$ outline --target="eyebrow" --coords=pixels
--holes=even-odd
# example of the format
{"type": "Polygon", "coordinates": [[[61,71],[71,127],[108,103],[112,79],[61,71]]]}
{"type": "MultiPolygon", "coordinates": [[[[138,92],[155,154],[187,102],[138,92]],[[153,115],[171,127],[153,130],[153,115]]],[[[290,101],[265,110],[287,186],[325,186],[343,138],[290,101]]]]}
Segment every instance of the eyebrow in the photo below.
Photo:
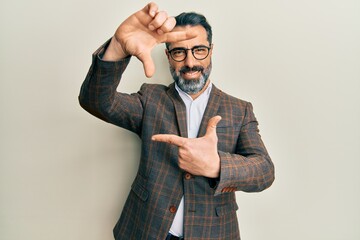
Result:
{"type": "Polygon", "coordinates": [[[199,47],[209,47],[211,46],[207,46],[202,44],[203,45],[196,45],[190,48],[180,47],[176,47],[168,50],[181,49],[191,49],[199,47]]]}

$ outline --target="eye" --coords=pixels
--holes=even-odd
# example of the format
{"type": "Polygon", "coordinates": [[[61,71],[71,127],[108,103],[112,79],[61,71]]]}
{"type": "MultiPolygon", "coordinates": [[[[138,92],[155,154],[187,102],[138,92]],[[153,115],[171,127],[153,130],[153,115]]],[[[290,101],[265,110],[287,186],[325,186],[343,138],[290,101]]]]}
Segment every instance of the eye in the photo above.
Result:
{"type": "Polygon", "coordinates": [[[199,55],[206,54],[208,50],[206,47],[196,47],[198,48],[194,48],[194,50],[193,50],[195,54],[201,54],[199,55]]]}
{"type": "Polygon", "coordinates": [[[182,56],[183,55],[185,51],[182,49],[175,49],[171,51],[171,54],[174,56],[182,56]]]}

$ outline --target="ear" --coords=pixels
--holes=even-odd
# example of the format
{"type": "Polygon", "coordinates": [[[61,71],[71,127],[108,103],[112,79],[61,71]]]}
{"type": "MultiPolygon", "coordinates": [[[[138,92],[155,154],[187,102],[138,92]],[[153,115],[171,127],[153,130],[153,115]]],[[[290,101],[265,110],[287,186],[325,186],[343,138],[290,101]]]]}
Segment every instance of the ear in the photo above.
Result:
{"type": "Polygon", "coordinates": [[[169,50],[165,49],[165,53],[168,59],[169,60],[170,60],[170,56],[168,51],[169,50]]]}
{"type": "Polygon", "coordinates": [[[211,47],[209,55],[211,57],[212,56],[214,44],[211,44],[210,47],[211,47]]]}

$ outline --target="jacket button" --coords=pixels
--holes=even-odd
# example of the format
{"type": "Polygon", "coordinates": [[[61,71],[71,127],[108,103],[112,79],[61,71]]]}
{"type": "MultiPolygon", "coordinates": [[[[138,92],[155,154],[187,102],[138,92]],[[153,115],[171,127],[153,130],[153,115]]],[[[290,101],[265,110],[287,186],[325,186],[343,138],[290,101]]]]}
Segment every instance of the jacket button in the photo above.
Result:
{"type": "Polygon", "coordinates": [[[169,209],[170,212],[172,213],[176,213],[177,209],[175,206],[171,206],[169,209]]]}
{"type": "Polygon", "coordinates": [[[193,177],[192,176],[190,173],[186,173],[185,175],[185,179],[188,180],[189,180],[193,177]]]}

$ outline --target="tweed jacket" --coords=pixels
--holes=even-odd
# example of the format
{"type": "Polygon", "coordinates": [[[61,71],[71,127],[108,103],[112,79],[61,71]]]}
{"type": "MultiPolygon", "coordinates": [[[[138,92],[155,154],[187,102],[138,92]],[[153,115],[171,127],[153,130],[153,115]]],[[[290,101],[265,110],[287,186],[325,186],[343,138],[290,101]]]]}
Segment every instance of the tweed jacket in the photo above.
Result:
{"type": "Polygon", "coordinates": [[[137,93],[129,94],[121,93],[116,91],[123,73],[130,60],[130,57],[117,62],[102,62],[99,56],[103,53],[105,44],[93,54],[93,61],[85,80],[82,85],[79,98],[80,104],[83,108],[100,119],[131,131],[138,135],[142,139],[141,157],[138,171],[123,209],[121,216],[114,229],[114,236],[116,240],[124,239],[145,240],[160,240],[165,238],[170,228],[178,206],[183,195],[185,200],[184,209],[184,239],[189,240],[205,240],[216,239],[233,240],[240,239],[239,229],[236,212],[238,208],[234,191],[256,192],[261,191],[269,187],[274,179],[274,167],[258,132],[258,124],[250,103],[231,96],[213,86],[207,107],[204,114],[198,135],[199,137],[205,134],[208,121],[213,116],[220,115],[223,119],[217,124],[218,146],[218,152],[221,162],[220,176],[216,180],[200,176],[194,176],[181,170],[178,166],[178,147],[165,143],[152,141],[151,137],[155,134],[175,134],[187,138],[186,108],[173,84],[166,86],[155,84],[143,84],[137,93]]]}

